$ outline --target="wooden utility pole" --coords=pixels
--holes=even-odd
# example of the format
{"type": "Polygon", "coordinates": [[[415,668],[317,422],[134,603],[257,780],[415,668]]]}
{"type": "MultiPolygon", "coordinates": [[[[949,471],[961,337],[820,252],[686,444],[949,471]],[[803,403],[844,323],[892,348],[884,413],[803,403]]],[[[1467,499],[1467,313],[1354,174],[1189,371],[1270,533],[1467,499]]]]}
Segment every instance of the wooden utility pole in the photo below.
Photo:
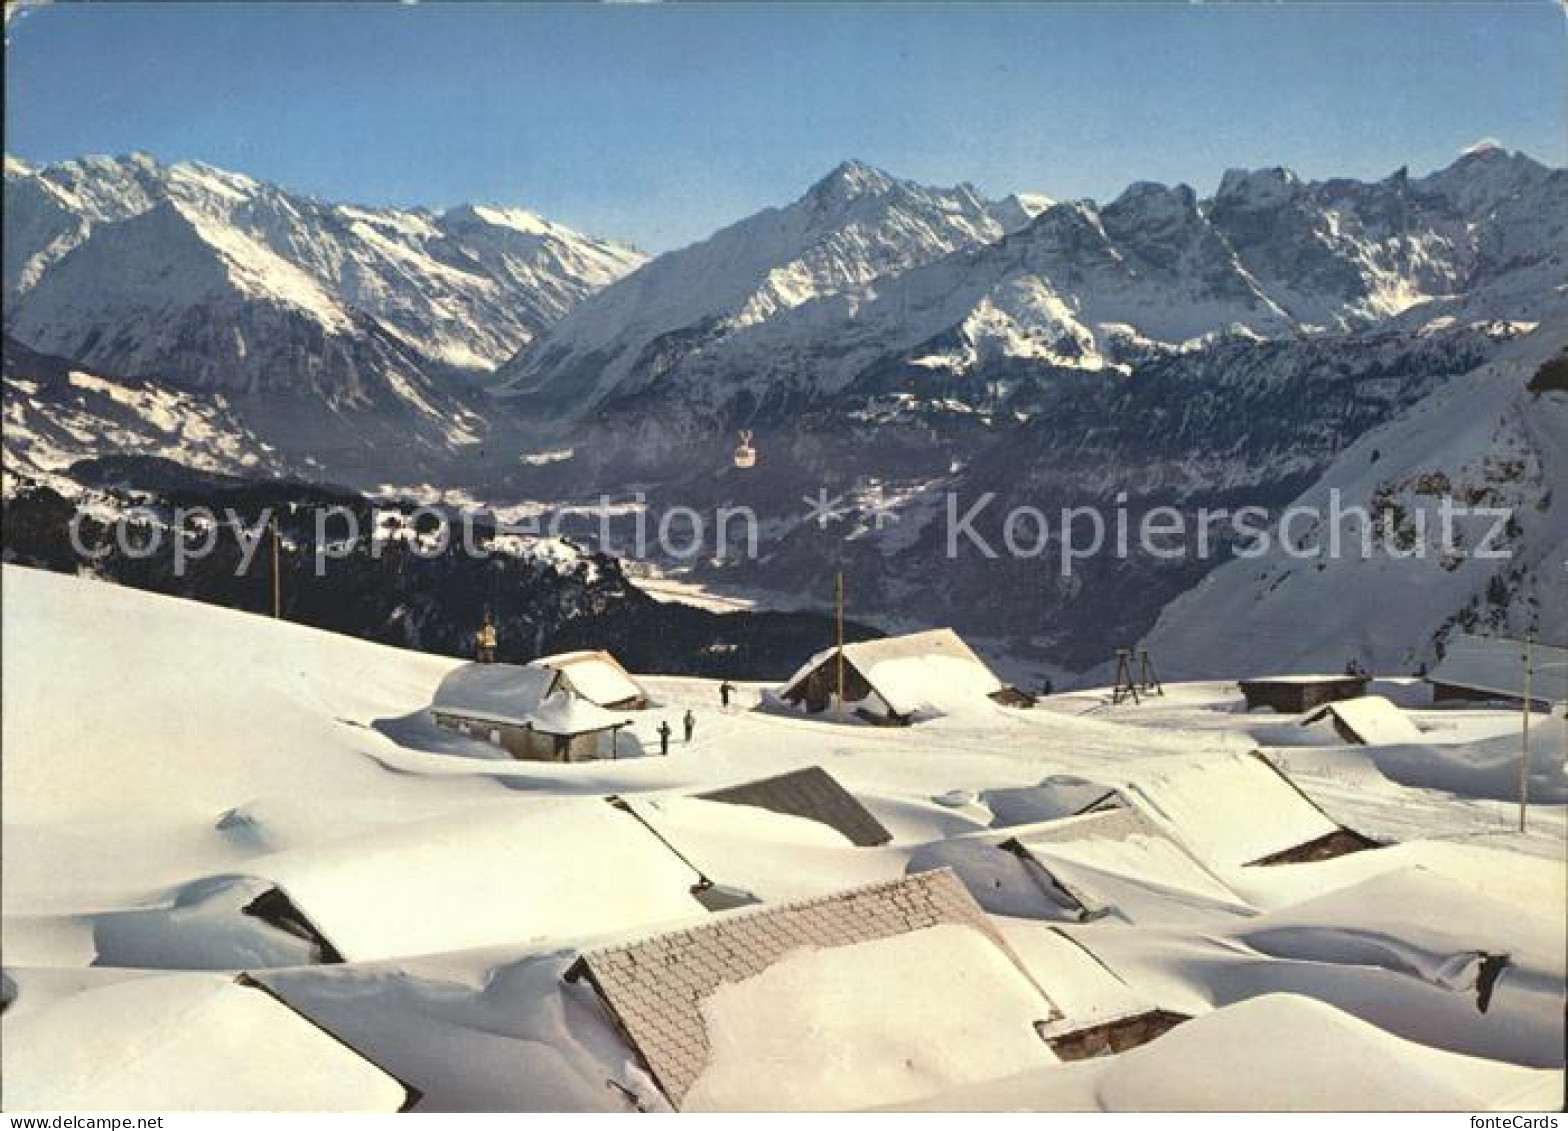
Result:
{"type": "Polygon", "coordinates": [[[844,639],[843,616],[843,572],[838,571],[835,580],[835,626],[836,648],[836,675],[838,710],[838,716],[842,721],[845,711],[844,639]]]}
{"type": "Polygon", "coordinates": [[[1118,705],[1129,696],[1136,705],[1140,702],[1138,687],[1132,674],[1130,660],[1131,652],[1130,648],[1116,648],[1115,655],[1117,666],[1112,705],[1118,705]]]}
{"type": "Polygon", "coordinates": [[[1523,654],[1522,742],[1519,776],[1519,795],[1520,799],[1519,828],[1521,833],[1526,831],[1530,765],[1530,719],[1532,708],[1532,689],[1534,633],[1526,635],[1523,654]]]}
{"type": "Polygon", "coordinates": [[[282,619],[282,591],[280,565],[280,537],[277,517],[274,512],[271,516],[272,554],[272,593],[273,615],[275,619],[282,619]]]}
{"type": "Polygon", "coordinates": [[[1163,688],[1156,673],[1147,648],[1139,646],[1139,689],[1146,695],[1155,696],[1163,696],[1163,688]]]}

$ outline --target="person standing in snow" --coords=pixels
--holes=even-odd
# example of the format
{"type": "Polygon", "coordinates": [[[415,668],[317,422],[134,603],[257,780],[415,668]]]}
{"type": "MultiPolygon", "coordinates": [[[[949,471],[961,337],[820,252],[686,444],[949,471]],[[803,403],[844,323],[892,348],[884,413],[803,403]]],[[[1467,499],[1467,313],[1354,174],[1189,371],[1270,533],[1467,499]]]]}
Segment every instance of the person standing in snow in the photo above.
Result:
{"type": "Polygon", "coordinates": [[[660,750],[661,756],[668,756],[669,752],[669,747],[672,730],[667,720],[663,720],[660,725],[657,732],[660,739],[660,750]]]}
{"type": "Polygon", "coordinates": [[[729,681],[726,680],[721,683],[719,690],[722,708],[728,709],[732,693],[735,689],[729,681]]]}
{"type": "Polygon", "coordinates": [[[684,727],[685,741],[688,745],[691,742],[695,728],[696,722],[694,715],[689,708],[684,717],[684,727]]]}

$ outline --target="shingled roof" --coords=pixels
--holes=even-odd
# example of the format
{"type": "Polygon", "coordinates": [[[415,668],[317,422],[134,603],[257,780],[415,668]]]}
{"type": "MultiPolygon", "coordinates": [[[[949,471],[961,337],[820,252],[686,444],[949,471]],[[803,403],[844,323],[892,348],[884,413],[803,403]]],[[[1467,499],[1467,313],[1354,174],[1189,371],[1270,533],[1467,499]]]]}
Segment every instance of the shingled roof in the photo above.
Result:
{"type": "Polygon", "coordinates": [[[836,948],[889,938],[944,924],[972,928],[998,947],[1041,997],[1047,1022],[1061,1016],[951,870],[942,869],[799,902],[732,913],[706,923],[628,944],[584,953],[565,974],[569,982],[586,978],[603,1000],[662,1091],[676,1108],[705,1070],[710,1048],[701,1004],[720,987],[754,978],[792,951],[808,948],[836,948]]]}
{"type": "Polygon", "coordinates": [[[755,807],[786,815],[810,819],[833,828],[856,846],[869,847],[887,843],[893,836],[865,807],[822,767],[814,766],[698,795],[704,800],[755,807]]]}

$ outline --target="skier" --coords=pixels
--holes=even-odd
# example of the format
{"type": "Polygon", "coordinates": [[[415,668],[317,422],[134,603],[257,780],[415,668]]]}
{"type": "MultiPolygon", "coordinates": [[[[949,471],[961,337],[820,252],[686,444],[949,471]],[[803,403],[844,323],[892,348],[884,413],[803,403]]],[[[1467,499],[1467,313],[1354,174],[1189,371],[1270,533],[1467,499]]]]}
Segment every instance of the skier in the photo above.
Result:
{"type": "Polygon", "coordinates": [[[672,730],[667,720],[661,722],[657,732],[660,739],[660,750],[661,756],[668,756],[669,752],[669,747],[672,730]]]}
{"type": "Polygon", "coordinates": [[[1044,678],[1041,683],[1040,696],[1045,697],[1053,694],[1054,686],[1052,679],[1048,678],[1044,678]]]}
{"type": "Polygon", "coordinates": [[[729,681],[725,680],[720,686],[719,691],[721,702],[721,706],[725,709],[729,708],[731,696],[735,689],[729,681]]]}
{"type": "Polygon", "coordinates": [[[696,723],[695,717],[690,709],[685,713],[684,720],[684,727],[685,741],[688,745],[692,739],[696,723]]]}

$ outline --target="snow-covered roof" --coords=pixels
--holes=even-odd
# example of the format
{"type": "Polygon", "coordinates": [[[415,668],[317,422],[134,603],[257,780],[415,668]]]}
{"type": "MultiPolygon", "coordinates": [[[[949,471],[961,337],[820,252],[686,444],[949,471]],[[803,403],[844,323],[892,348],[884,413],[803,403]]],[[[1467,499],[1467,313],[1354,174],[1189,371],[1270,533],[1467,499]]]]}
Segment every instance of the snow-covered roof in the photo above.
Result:
{"type": "Polygon", "coordinates": [[[1323,838],[1343,829],[1259,753],[1228,753],[1151,758],[1117,767],[1124,794],[1205,864],[1229,867],[1241,867],[1323,838]]]}
{"type": "Polygon", "coordinates": [[[1091,913],[1113,909],[1134,922],[1162,915],[1172,900],[1235,910],[1244,907],[1239,897],[1166,836],[1142,813],[1131,808],[1094,813],[1032,829],[1016,837],[1017,843],[1048,872],[1057,883],[1091,913]]]}
{"type": "Polygon", "coordinates": [[[477,663],[464,666],[450,673],[438,688],[430,710],[467,719],[529,728],[550,735],[576,735],[606,730],[626,723],[626,719],[556,685],[557,675],[553,669],[477,663]]]}
{"type": "Polygon", "coordinates": [[[547,696],[537,709],[528,714],[525,720],[532,729],[549,735],[575,735],[605,730],[626,724],[626,718],[566,691],[557,691],[547,696]]]}
{"type": "Polygon", "coordinates": [[[415,1098],[403,1084],[248,979],[205,973],[139,975],[112,982],[76,984],[64,991],[43,981],[35,991],[24,971],[18,996],[5,1015],[5,1098],[8,1111],[399,1111],[415,1098]]]}
{"type": "Polygon", "coordinates": [[[1026,920],[1004,919],[997,922],[1000,930],[1040,983],[1064,1016],[1042,1028],[1040,1036],[1049,1039],[1117,1019],[1140,1015],[1158,1007],[1157,1001],[1147,991],[1131,986],[1086,945],[1085,936],[1092,938],[1090,933],[1045,928],[1026,920]]]}
{"type": "Polygon", "coordinates": [[[577,651],[538,658],[530,662],[529,667],[562,673],[573,690],[580,696],[600,706],[604,706],[647,697],[643,689],[609,652],[600,651],[577,651]]]}
{"type": "Polygon", "coordinates": [[[1101,807],[1121,807],[1124,803],[1113,788],[1103,783],[1064,775],[1054,775],[1036,785],[988,789],[980,793],[979,800],[992,814],[991,827],[997,829],[1030,824],[1083,814],[1101,807]]]}
{"type": "Polygon", "coordinates": [[[1307,726],[1333,716],[1354,736],[1354,740],[1365,745],[1393,745],[1423,742],[1423,734],[1401,709],[1383,696],[1369,696],[1358,699],[1338,701],[1323,706],[1303,716],[1299,724],[1307,726]]]}
{"type": "Polygon", "coordinates": [[[697,1087],[695,1107],[732,1104],[733,1071],[743,1071],[758,1086],[757,1062],[769,1061],[767,1096],[753,1089],[751,1101],[764,1106],[865,1106],[848,1099],[816,1089],[857,1086],[840,1078],[849,1062],[875,1073],[878,1058],[917,1056],[937,1080],[945,1070],[973,1075],[977,1051],[992,1076],[1006,1071],[983,1057],[1007,1064],[1027,1050],[1028,1060],[1049,1063],[1053,1057],[1032,1031],[1032,1023],[1060,1016],[953,873],[944,869],[807,900],[730,914],[687,930],[585,954],[567,977],[587,976],[616,1017],[662,1090],[678,1108],[697,1087]],[[838,1066],[812,1063],[813,1049],[839,1054],[838,1066]],[[910,941],[896,952],[874,944],[898,938],[910,941]],[[805,972],[791,968],[799,960],[811,964],[805,972]]]}
{"type": "Polygon", "coordinates": [[[702,878],[634,818],[594,798],[541,804],[518,802],[487,813],[403,823],[373,836],[348,839],[268,857],[255,863],[347,961],[356,961],[632,930],[704,914],[690,892],[702,878]]]}
{"type": "MultiPolygon", "coordinates": [[[[939,628],[915,633],[847,644],[842,648],[845,657],[896,715],[944,714],[973,708],[977,701],[1005,688],[1003,683],[951,628],[939,628]]],[[[785,695],[836,653],[836,649],[828,648],[814,655],[784,686],[785,695]]]]}
{"type": "MultiPolygon", "coordinates": [[[[1538,906],[1525,906],[1492,896],[1420,864],[1388,870],[1357,883],[1256,916],[1233,929],[1233,935],[1261,952],[1290,960],[1383,966],[1457,990],[1481,990],[1475,980],[1483,953],[1507,955],[1518,976],[1539,971],[1541,987],[1548,986],[1561,968],[1568,937],[1560,894],[1538,906]],[[1435,918],[1424,917],[1424,910],[1440,906],[1447,913],[1435,918]]],[[[1557,1014],[1556,1034],[1561,1035],[1561,1004],[1544,1012],[1557,1014]]],[[[1560,973],[1556,990],[1548,995],[1560,1001],[1560,973]]]]}
{"type": "MultiPolygon", "coordinates": [[[[1394,1031],[1489,1060],[1556,1068],[1560,1096],[1563,1056],[1564,956],[1568,930],[1560,898],[1539,905],[1501,898],[1417,865],[1388,871],[1362,882],[1243,921],[1226,933],[1252,951],[1293,966],[1298,976],[1285,975],[1283,965],[1270,964],[1266,984],[1288,990],[1320,979],[1343,978],[1351,1008],[1394,1031]]],[[[1557,889],[1562,889],[1562,863],[1557,861],[1557,889]]]]}
{"type": "MultiPolygon", "coordinates": [[[[1524,697],[1524,645],[1523,641],[1456,634],[1449,642],[1442,660],[1428,676],[1431,683],[1450,685],[1515,698],[1524,697]]],[[[1568,648],[1537,644],[1532,649],[1531,699],[1552,702],[1568,701],[1568,648]]]]}
{"type": "Polygon", "coordinates": [[[1054,921],[1081,921],[1113,911],[1120,919],[1136,923],[1160,921],[1194,908],[1199,912],[1246,913],[1243,901],[1136,809],[1118,808],[1006,830],[994,830],[936,841],[914,852],[907,867],[913,872],[949,865],[988,912],[1015,918],[1054,921]]]}
{"type": "Polygon", "coordinates": [[[900,873],[898,863],[882,854],[865,852],[849,842],[841,832],[821,821],[804,816],[673,793],[639,792],[622,798],[622,803],[647,824],[699,872],[717,884],[771,904],[812,897],[854,885],[887,879],[900,873]]]}
{"type": "Polygon", "coordinates": [[[904,1105],[907,1110],[980,1112],[1057,1111],[1354,1111],[1541,1110],[1560,1104],[1562,1074],[1458,1054],[1400,1036],[1330,1004],[1296,993],[1270,992],[1204,1012],[1143,1047],[1077,1064],[1070,1072],[1049,1066],[1003,1080],[959,1087],[904,1105]]]}
{"type": "Polygon", "coordinates": [[[431,709],[466,716],[519,722],[540,706],[555,688],[557,675],[549,669],[496,663],[471,663],[453,670],[442,680],[433,698],[431,709]]]}

